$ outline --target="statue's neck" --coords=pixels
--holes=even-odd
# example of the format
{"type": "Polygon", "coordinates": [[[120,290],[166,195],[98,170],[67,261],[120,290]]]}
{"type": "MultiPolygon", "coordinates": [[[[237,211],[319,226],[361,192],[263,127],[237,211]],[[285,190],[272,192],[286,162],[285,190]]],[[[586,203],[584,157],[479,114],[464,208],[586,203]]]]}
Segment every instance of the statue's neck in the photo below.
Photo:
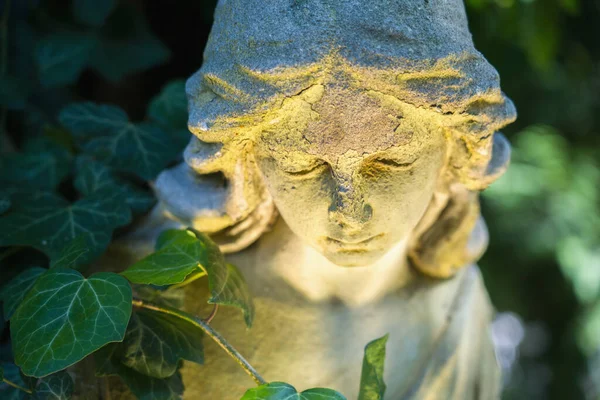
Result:
{"type": "Polygon", "coordinates": [[[408,266],[406,259],[406,241],[400,242],[384,256],[372,265],[363,267],[342,267],[334,264],[316,250],[305,244],[295,235],[291,232],[281,218],[272,232],[265,235],[261,241],[257,262],[261,262],[263,267],[269,270],[262,272],[277,275],[298,291],[311,300],[316,301],[338,300],[350,306],[358,306],[373,302],[407,283],[414,274],[408,266]]]}

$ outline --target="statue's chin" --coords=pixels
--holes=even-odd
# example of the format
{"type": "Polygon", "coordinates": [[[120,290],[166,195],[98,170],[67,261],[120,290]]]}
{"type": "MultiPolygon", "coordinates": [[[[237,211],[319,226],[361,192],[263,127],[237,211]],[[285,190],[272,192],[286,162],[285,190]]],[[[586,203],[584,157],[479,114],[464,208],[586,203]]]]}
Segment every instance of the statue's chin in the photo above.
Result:
{"type": "Polygon", "coordinates": [[[343,250],[329,251],[325,249],[320,252],[330,261],[335,264],[344,267],[367,267],[373,265],[385,255],[387,251],[385,250],[343,250]]]}

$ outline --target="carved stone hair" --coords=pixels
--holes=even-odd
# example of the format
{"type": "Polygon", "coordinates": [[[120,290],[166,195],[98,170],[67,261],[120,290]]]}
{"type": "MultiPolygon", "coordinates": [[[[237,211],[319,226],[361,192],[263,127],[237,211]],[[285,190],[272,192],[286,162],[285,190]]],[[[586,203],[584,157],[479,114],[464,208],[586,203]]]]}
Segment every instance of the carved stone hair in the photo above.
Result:
{"type": "Polygon", "coordinates": [[[191,176],[184,166],[159,178],[157,190],[167,210],[181,219],[215,235],[226,251],[237,251],[255,241],[272,221],[275,209],[256,167],[251,148],[253,139],[274,111],[281,108],[285,100],[294,97],[313,85],[342,80],[352,87],[392,96],[407,104],[440,114],[444,130],[450,140],[451,156],[433,200],[411,239],[409,255],[414,265],[429,275],[447,277],[482,254],[487,242],[485,226],[479,216],[478,193],[503,173],[510,159],[510,147],[502,135],[494,132],[516,119],[514,104],[501,92],[498,73],[473,46],[462,0],[221,0],[216,9],[214,26],[204,54],[203,67],[188,80],[189,128],[195,135],[186,151],[186,162],[198,176],[191,176]],[[173,200],[172,191],[176,179],[195,180],[201,189],[197,196],[212,194],[212,203],[202,200],[197,208],[187,200],[173,200]]]}

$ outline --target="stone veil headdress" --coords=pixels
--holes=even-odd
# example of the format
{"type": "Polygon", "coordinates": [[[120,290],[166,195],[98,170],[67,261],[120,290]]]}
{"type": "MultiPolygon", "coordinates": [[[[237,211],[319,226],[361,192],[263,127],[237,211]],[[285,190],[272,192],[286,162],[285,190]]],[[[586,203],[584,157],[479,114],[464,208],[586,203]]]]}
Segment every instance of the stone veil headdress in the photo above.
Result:
{"type": "Polygon", "coordinates": [[[281,106],[284,99],[297,95],[313,84],[343,73],[356,86],[390,95],[416,107],[428,109],[447,117],[444,128],[452,139],[452,157],[439,190],[413,236],[410,257],[415,265],[430,275],[445,277],[481,255],[487,241],[479,213],[477,193],[504,172],[510,156],[510,147],[502,135],[493,133],[516,118],[514,105],[501,91],[497,72],[473,46],[462,0],[220,0],[215,11],[215,22],[205,51],[203,67],[188,80],[189,128],[195,135],[185,153],[186,163],[162,174],[155,185],[165,210],[183,222],[213,235],[225,251],[236,251],[251,244],[267,229],[275,213],[272,201],[262,182],[252,156],[246,156],[250,135],[256,134],[270,111],[281,106]]]}

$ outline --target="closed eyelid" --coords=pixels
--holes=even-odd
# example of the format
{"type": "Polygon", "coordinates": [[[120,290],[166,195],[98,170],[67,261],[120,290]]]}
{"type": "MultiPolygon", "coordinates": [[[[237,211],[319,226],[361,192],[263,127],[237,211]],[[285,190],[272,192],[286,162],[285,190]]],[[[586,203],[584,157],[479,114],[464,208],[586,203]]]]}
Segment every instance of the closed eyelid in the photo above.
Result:
{"type": "Polygon", "coordinates": [[[279,169],[284,173],[288,175],[295,176],[306,176],[318,171],[323,166],[328,165],[323,161],[315,161],[315,162],[305,166],[301,166],[297,165],[297,163],[295,167],[287,167],[280,164],[276,162],[279,169]]]}
{"type": "Polygon", "coordinates": [[[373,161],[379,163],[390,166],[395,167],[409,167],[413,165],[415,163],[416,159],[406,162],[400,162],[389,158],[379,157],[381,158],[377,158],[373,159],[373,161]]]}
{"type": "Polygon", "coordinates": [[[368,164],[372,165],[381,166],[385,168],[389,168],[393,169],[404,170],[411,169],[415,162],[416,162],[417,158],[413,159],[409,161],[401,161],[386,157],[380,157],[375,157],[369,160],[368,164]]]}

